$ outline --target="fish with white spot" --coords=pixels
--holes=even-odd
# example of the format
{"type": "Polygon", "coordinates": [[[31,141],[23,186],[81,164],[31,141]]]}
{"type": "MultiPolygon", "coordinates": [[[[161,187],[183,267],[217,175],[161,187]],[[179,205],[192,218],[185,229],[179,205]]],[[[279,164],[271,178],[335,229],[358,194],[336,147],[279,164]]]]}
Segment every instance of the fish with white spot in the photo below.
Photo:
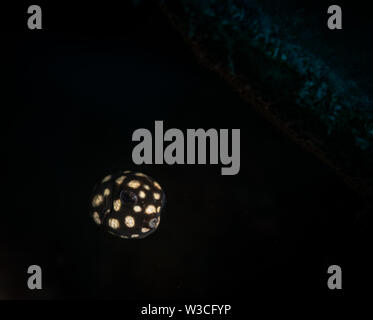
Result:
{"type": "Polygon", "coordinates": [[[145,174],[128,171],[123,171],[116,174],[112,174],[105,176],[95,188],[91,202],[91,215],[95,223],[113,235],[126,239],[142,239],[153,233],[158,228],[160,221],[160,215],[165,203],[165,194],[161,186],[153,179],[145,174]]]}

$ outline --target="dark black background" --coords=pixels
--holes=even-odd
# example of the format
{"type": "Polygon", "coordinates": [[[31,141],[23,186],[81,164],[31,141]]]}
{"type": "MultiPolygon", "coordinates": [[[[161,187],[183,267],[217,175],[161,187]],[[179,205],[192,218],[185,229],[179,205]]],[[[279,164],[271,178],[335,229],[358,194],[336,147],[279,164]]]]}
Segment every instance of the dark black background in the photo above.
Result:
{"type": "Polygon", "coordinates": [[[97,5],[44,4],[43,9],[43,31],[27,31],[27,4],[11,7],[2,22],[2,49],[1,123],[4,191],[0,215],[0,299],[106,298],[179,300],[186,299],[220,299],[232,301],[260,293],[279,295],[310,294],[325,297],[361,292],[364,288],[367,245],[368,228],[357,224],[356,216],[361,208],[359,198],[339,180],[331,170],[290,142],[250,109],[222,80],[199,65],[186,45],[155,6],[147,2],[133,8],[131,3],[120,5],[105,2],[97,5]],[[121,240],[99,231],[89,217],[90,197],[94,184],[108,173],[126,169],[141,171],[157,179],[165,190],[168,202],[158,231],[144,240],[121,240]],[[241,128],[241,172],[235,176],[220,176],[220,166],[184,166],[150,165],[137,167],[132,162],[131,155],[134,144],[131,140],[133,130],[143,127],[153,131],[155,120],[163,120],[166,128],[241,128]],[[344,273],[342,293],[327,289],[327,267],[332,264],[340,264],[344,273]],[[41,265],[43,272],[43,291],[27,290],[27,267],[33,264],[41,265]]]}

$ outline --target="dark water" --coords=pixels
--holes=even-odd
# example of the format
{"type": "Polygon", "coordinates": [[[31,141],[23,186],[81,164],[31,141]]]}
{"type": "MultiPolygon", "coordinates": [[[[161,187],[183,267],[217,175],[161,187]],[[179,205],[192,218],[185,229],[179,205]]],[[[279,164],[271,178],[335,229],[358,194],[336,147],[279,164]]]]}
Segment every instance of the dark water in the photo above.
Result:
{"type": "Polygon", "coordinates": [[[11,89],[4,90],[3,105],[6,111],[2,116],[5,204],[1,212],[0,241],[0,298],[89,298],[98,297],[135,299],[226,298],[235,299],[241,297],[240,292],[311,292],[326,294],[327,267],[331,264],[340,264],[350,270],[355,245],[354,216],[360,208],[357,197],[341,183],[329,169],[288,141],[256,114],[218,78],[201,67],[178,36],[155,10],[133,10],[121,12],[121,19],[96,34],[86,26],[82,32],[63,31],[7,35],[8,51],[3,62],[11,89]],[[100,232],[89,218],[89,199],[94,184],[108,173],[126,169],[142,171],[157,179],[165,190],[168,201],[158,232],[143,240],[120,240],[100,232]],[[169,166],[150,165],[137,167],[132,163],[131,154],[135,144],[131,141],[132,131],[142,127],[153,130],[155,120],[163,120],[166,128],[241,128],[241,170],[238,176],[220,176],[220,166],[169,166]],[[34,293],[26,289],[27,267],[35,263],[42,267],[44,290],[34,293]]]}

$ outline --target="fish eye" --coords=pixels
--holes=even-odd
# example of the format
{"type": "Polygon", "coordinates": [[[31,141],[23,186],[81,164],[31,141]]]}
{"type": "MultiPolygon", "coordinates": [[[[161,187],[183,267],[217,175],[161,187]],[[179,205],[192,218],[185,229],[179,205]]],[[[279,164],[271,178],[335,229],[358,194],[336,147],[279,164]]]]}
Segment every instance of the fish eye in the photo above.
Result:
{"type": "Polygon", "coordinates": [[[151,228],[155,228],[158,221],[158,219],[156,218],[154,218],[149,221],[149,225],[151,228]]]}
{"type": "Polygon", "coordinates": [[[130,206],[136,205],[138,201],[138,197],[137,196],[133,191],[127,190],[122,190],[120,194],[120,199],[123,205],[132,205],[130,206]]]}

